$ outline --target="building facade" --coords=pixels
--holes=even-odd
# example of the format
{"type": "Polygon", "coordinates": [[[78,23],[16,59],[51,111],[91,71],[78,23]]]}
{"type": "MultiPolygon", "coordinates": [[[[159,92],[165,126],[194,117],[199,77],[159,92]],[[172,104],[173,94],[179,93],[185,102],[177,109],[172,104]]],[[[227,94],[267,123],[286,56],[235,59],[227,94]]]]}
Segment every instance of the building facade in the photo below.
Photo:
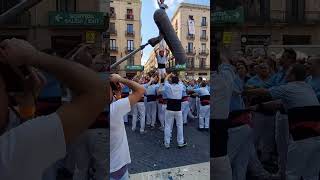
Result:
{"type": "MultiPolygon", "coordinates": [[[[187,57],[185,74],[186,78],[191,79],[202,77],[208,79],[210,74],[210,23],[210,7],[206,6],[186,3],[181,3],[175,12],[171,20],[171,22],[182,44],[185,49],[187,57]],[[192,21],[190,26],[190,20],[192,21]]],[[[153,52],[150,56],[145,68],[146,70],[152,69],[153,65],[156,64],[155,54],[153,52]]],[[[169,69],[176,66],[173,58],[167,65],[169,69]]]]}
{"type": "MultiPolygon", "coordinates": [[[[213,23],[217,33],[215,35],[221,42],[224,46],[228,46],[235,51],[240,50],[247,52],[252,47],[256,46],[267,47],[275,45],[282,45],[287,46],[292,45],[307,46],[320,44],[320,2],[315,0],[272,0],[260,1],[256,0],[251,2],[243,3],[239,2],[235,3],[236,7],[228,7],[231,14],[241,14],[238,22],[228,22],[228,17],[217,16],[217,13],[212,13],[216,15],[213,18],[213,23]]],[[[216,12],[226,11],[222,1],[220,2],[216,12]]],[[[319,48],[314,48],[314,51],[319,51],[319,48]]]]}
{"type": "MultiPolygon", "coordinates": [[[[141,43],[141,22],[140,18],[141,14],[141,0],[114,0],[110,2],[110,47],[109,45],[110,51],[111,64],[126,56],[127,54],[140,47],[141,43]]],[[[132,76],[137,72],[129,70],[128,66],[141,65],[141,53],[137,53],[132,57],[120,64],[116,71],[124,76],[132,76]]]]}
{"type": "MultiPolygon", "coordinates": [[[[57,51],[62,56],[66,55],[68,52],[81,43],[87,43],[95,45],[100,50],[102,43],[102,35],[106,29],[106,17],[104,13],[100,12],[101,9],[99,0],[85,1],[87,0],[44,0],[25,12],[21,15],[11,20],[6,24],[0,26],[0,40],[15,37],[27,40],[40,50],[51,48],[57,51]]],[[[5,11],[11,7],[9,6],[1,6],[1,12],[5,11]]],[[[4,1],[13,2],[12,0],[3,0],[2,4],[9,4],[4,1]]]]}

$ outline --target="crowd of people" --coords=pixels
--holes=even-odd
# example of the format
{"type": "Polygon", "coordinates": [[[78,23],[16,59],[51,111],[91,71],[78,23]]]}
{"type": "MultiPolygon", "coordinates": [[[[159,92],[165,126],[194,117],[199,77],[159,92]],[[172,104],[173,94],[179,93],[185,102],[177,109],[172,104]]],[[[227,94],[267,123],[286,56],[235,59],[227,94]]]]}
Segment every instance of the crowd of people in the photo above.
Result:
{"type": "Polygon", "coordinates": [[[94,48],[85,44],[81,44],[65,56],[61,56],[51,49],[40,51],[25,41],[16,39],[1,41],[0,48],[0,95],[1,99],[0,126],[0,179],[19,180],[23,179],[46,180],[54,180],[64,176],[77,180],[92,178],[103,180],[108,179],[108,166],[109,160],[107,140],[107,101],[107,93],[106,89],[107,79],[103,62],[103,55],[94,53],[94,48]]]}
{"type": "Polygon", "coordinates": [[[317,120],[320,110],[319,100],[320,86],[319,80],[320,74],[320,56],[313,56],[303,59],[297,59],[297,52],[293,49],[288,48],[283,50],[281,57],[261,55],[256,56],[233,53],[225,49],[220,52],[219,63],[219,68],[213,76],[213,95],[212,114],[214,125],[212,136],[213,142],[213,176],[217,178],[225,176],[221,179],[245,180],[252,176],[258,179],[277,179],[300,180],[318,180],[320,171],[319,157],[320,158],[319,120],[317,120]]]}

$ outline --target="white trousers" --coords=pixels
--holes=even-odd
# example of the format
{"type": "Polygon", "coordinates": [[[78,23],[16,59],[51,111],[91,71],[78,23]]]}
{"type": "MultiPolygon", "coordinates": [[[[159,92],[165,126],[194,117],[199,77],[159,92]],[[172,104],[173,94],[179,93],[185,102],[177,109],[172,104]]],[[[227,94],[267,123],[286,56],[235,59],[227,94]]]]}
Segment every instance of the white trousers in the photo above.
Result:
{"type": "Polygon", "coordinates": [[[199,128],[209,128],[210,114],[210,105],[205,105],[207,106],[200,106],[199,121],[199,128]]]}
{"type": "Polygon", "coordinates": [[[158,103],[158,118],[161,124],[161,127],[165,127],[165,114],[167,105],[165,104],[158,103]]]}
{"type": "Polygon", "coordinates": [[[187,123],[187,121],[188,115],[190,110],[189,103],[188,101],[183,101],[181,105],[183,117],[183,123],[187,123]]]}
{"type": "Polygon", "coordinates": [[[191,96],[189,100],[190,104],[190,109],[192,112],[193,114],[196,110],[196,98],[191,98],[191,96]]]}
{"type": "Polygon", "coordinates": [[[144,102],[139,102],[133,107],[132,112],[133,110],[132,115],[133,113],[132,118],[132,130],[135,130],[136,129],[136,125],[138,120],[140,121],[140,132],[144,132],[145,128],[145,106],[144,102]]]}
{"type": "Polygon", "coordinates": [[[166,69],[164,68],[160,69],[158,69],[158,72],[161,77],[165,77],[166,71],[166,69]]]}
{"type": "Polygon", "coordinates": [[[199,118],[200,112],[200,99],[198,96],[196,99],[196,107],[197,115],[199,118]]]}
{"type": "Polygon", "coordinates": [[[211,174],[210,172],[211,178],[213,180],[232,180],[232,171],[229,158],[228,156],[226,156],[222,157],[212,158],[211,161],[210,165],[211,167],[211,174]]]}
{"type": "Polygon", "coordinates": [[[147,102],[146,111],[146,124],[149,125],[153,126],[154,127],[155,125],[157,113],[157,102],[155,101],[150,101],[152,102],[147,102]]]}
{"type": "Polygon", "coordinates": [[[107,175],[107,171],[106,167],[108,167],[109,160],[109,156],[106,152],[108,151],[107,138],[107,129],[100,128],[102,129],[90,129],[83,133],[83,135],[79,137],[75,148],[73,153],[75,153],[75,170],[73,180],[88,180],[88,171],[91,164],[94,167],[95,171],[94,175],[97,180],[106,180],[108,179],[107,175]]]}
{"type": "Polygon", "coordinates": [[[166,110],[165,115],[165,136],[164,138],[165,144],[170,144],[170,141],[172,136],[172,132],[174,121],[175,120],[176,120],[177,132],[177,141],[179,145],[183,144],[184,143],[183,126],[182,111],[172,111],[166,110]]]}
{"type": "Polygon", "coordinates": [[[287,167],[286,171],[287,177],[288,180],[300,180],[301,176],[305,180],[318,180],[319,176],[320,168],[320,137],[312,137],[314,138],[310,138],[297,141],[290,141],[289,146],[288,145],[287,167]]]}
{"type": "Polygon", "coordinates": [[[228,144],[228,154],[231,163],[233,180],[246,180],[246,175],[249,162],[250,154],[250,148],[249,143],[253,143],[252,136],[252,132],[251,128],[247,125],[243,125],[243,126],[232,128],[228,130],[229,137],[228,144]]]}

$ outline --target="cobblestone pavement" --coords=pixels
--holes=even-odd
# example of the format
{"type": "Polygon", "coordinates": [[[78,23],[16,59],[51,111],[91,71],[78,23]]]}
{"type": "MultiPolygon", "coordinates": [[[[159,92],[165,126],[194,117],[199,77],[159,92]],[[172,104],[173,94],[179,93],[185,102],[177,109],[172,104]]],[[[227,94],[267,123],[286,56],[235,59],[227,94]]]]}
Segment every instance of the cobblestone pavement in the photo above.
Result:
{"type": "Polygon", "coordinates": [[[129,145],[132,162],[129,168],[129,172],[132,174],[176,167],[206,162],[209,162],[210,158],[210,139],[209,132],[201,132],[197,130],[198,124],[198,120],[196,119],[190,121],[187,126],[184,126],[184,137],[188,144],[188,146],[184,148],[180,149],[177,148],[176,135],[176,126],[174,125],[172,140],[170,149],[166,149],[163,144],[164,133],[158,129],[150,130],[152,129],[147,128],[147,133],[143,135],[140,134],[138,130],[136,132],[132,132],[131,127],[131,120],[126,126],[127,134],[129,145]]]}

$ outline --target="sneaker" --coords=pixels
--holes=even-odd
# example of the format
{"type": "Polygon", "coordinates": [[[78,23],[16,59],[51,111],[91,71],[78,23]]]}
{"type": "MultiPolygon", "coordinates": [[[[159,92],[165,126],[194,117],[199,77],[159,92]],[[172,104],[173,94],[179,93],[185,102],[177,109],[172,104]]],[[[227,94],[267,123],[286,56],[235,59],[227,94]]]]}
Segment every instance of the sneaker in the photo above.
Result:
{"type": "Polygon", "coordinates": [[[170,148],[170,144],[164,144],[165,148],[168,149],[170,148]]]}
{"type": "Polygon", "coordinates": [[[178,147],[178,148],[182,148],[186,146],[187,146],[187,142],[185,140],[183,144],[179,144],[178,147]]]}
{"type": "Polygon", "coordinates": [[[135,130],[136,132],[136,128],[132,128],[133,133],[135,130]]]}
{"type": "Polygon", "coordinates": [[[155,130],[155,126],[151,126],[152,131],[154,128],[155,130]]]}

